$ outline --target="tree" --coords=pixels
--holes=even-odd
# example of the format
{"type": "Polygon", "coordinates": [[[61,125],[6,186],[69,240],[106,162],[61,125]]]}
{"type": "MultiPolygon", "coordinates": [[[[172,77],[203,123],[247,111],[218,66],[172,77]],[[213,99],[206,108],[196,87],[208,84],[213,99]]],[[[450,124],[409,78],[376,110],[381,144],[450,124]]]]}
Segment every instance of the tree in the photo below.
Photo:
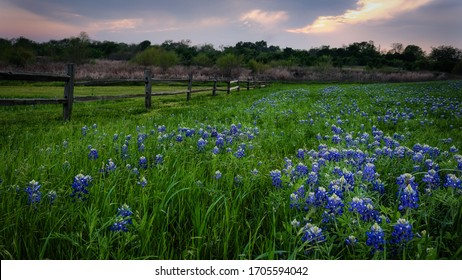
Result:
{"type": "Polygon", "coordinates": [[[426,58],[425,57],[425,52],[419,46],[413,45],[408,45],[403,51],[401,55],[401,57],[404,63],[404,67],[408,70],[418,70],[422,68],[422,67],[425,63],[426,58]]]}
{"type": "Polygon", "coordinates": [[[228,53],[218,58],[216,63],[217,63],[218,68],[221,70],[222,74],[226,77],[232,77],[233,74],[238,71],[240,66],[242,62],[242,58],[230,53],[228,53]]]}
{"type": "Polygon", "coordinates": [[[164,72],[169,68],[178,64],[179,59],[176,53],[172,51],[167,51],[162,48],[158,46],[153,46],[155,47],[150,47],[143,51],[137,54],[134,59],[135,63],[146,66],[157,66],[161,67],[164,72]]]}
{"type": "Polygon", "coordinates": [[[444,46],[444,45],[436,48],[432,48],[430,56],[431,61],[433,69],[439,71],[447,72],[451,72],[454,68],[462,59],[462,52],[460,49],[450,46],[444,46]]]}

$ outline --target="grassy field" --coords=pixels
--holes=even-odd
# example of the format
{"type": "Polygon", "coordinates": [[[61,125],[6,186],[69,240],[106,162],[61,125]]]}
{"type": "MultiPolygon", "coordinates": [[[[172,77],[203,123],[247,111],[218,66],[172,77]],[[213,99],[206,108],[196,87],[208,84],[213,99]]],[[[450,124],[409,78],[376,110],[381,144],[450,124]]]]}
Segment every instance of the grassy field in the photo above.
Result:
{"type": "MultiPolygon", "coordinates": [[[[188,103],[185,95],[154,97],[152,110],[145,110],[143,98],[99,102],[75,103],[71,122],[62,122],[62,106],[54,105],[0,107],[0,208],[0,255],[2,259],[423,259],[462,259],[462,118],[462,81],[428,82],[427,83],[350,85],[334,84],[274,85],[264,89],[223,94],[212,97],[211,93],[195,94],[188,103]]],[[[63,86],[59,84],[35,84],[26,86],[1,84],[0,97],[62,97],[63,86]]],[[[144,93],[142,86],[119,87],[76,87],[75,96],[144,93]]]]}

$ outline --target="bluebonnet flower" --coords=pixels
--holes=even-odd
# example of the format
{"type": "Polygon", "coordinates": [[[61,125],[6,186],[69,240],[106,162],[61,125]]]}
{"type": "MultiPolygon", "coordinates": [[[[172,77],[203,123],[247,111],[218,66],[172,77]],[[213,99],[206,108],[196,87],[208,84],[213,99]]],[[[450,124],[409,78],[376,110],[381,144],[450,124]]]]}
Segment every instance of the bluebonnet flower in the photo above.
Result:
{"type": "Polygon", "coordinates": [[[218,180],[222,177],[222,174],[218,169],[215,173],[214,177],[217,181],[218,180]]]}
{"type": "Polygon", "coordinates": [[[308,177],[306,181],[306,185],[313,187],[317,185],[318,183],[318,174],[315,172],[310,172],[308,175],[308,177]]]}
{"type": "Polygon", "coordinates": [[[216,155],[220,152],[219,148],[216,146],[212,149],[212,153],[216,155]]]}
{"type": "Polygon", "coordinates": [[[241,186],[243,183],[243,177],[240,175],[236,175],[234,178],[234,182],[235,186],[241,186]]]}
{"type": "Polygon", "coordinates": [[[458,170],[462,171],[462,156],[458,155],[456,155],[455,158],[457,162],[458,165],[457,166],[458,170]]]}
{"type": "Polygon", "coordinates": [[[349,237],[345,239],[345,241],[346,245],[353,246],[355,246],[356,245],[358,241],[356,237],[352,235],[349,235],[351,236],[347,236],[349,237]]]}
{"type": "Polygon", "coordinates": [[[42,194],[40,190],[41,186],[38,181],[33,180],[31,181],[30,181],[25,189],[25,191],[28,195],[28,199],[27,203],[30,205],[33,205],[40,202],[42,194]]]}
{"type": "Polygon", "coordinates": [[[119,137],[119,135],[118,134],[114,134],[113,137],[113,141],[117,141],[119,137]]]}
{"type": "Polygon", "coordinates": [[[144,188],[147,184],[148,183],[145,177],[143,175],[137,183],[139,185],[144,188]]]}
{"type": "Polygon", "coordinates": [[[162,154],[157,154],[155,157],[155,165],[162,165],[164,161],[163,156],[162,154]]]}
{"type": "Polygon", "coordinates": [[[296,219],[295,219],[291,221],[291,225],[295,228],[298,228],[300,225],[300,221],[299,221],[296,219]]]}
{"type": "Polygon", "coordinates": [[[132,170],[132,174],[137,175],[139,175],[139,172],[138,168],[134,167],[132,170]]]}
{"type": "Polygon", "coordinates": [[[82,127],[81,132],[83,136],[86,136],[88,129],[88,128],[86,125],[82,127]]]}
{"type": "Polygon", "coordinates": [[[462,182],[456,175],[452,174],[447,174],[446,179],[446,181],[444,185],[446,187],[451,187],[457,189],[462,189],[462,182]]]}
{"type": "Polygon", "coordinates": [[[333,135],[331,139],[332,143],[337,144],[339,144],[341,141],[342,140],[340,136],[336,134],[334,135],[333,135]]]}
{"type": "Polygon", "coordinates": [[[183,140],[183,136],[180,134],[179,133],[176,137],[176,141],[178,142],[182,142],[183,140]]]}
{"type": "Polygon", "coordinates": [[[91,160],[95,160],[99,157],[98,152],[96,149],[92,148],[91,147],[89,154],[88,153],[88,158],[91,160]]]}
{"type": "Polygon", "coordinates": [[[230,133],[233,134],[237,134],[238,132],[238,127],[234,124],[232,124],[230,128],[230,133]]]}
{"type": "Polygon", "coordinates": [[[415,177],[408,173],[404,173],[406,174],[400,175],[397,179],[397,183],[399,187],[398,190],[397,195],[400,200],[398,209],[401,211],[409,208],[413,209],[418,208],[419,195],[418,190],[418,186],[415,181],[415,177]]]}
{"type": "Polygon", "coordinates": [[[431,191],[436,189],[440,186],[441,180],[439,175],[438,172],[433,169],[430,169],[427,173],[422,180],[422,181],[426,183],[425,193],[430,193],[431,191]]]}
{"type": "MultiPolygon", "coordinates": [[[[300,210],[301,206],[302,206],[306,203],[305,200],[305,189],[303,185],[301,185],[297,190],[290,195],[290,208],[294,208],[294,207],[298,210],[300,210]]],[[[308,210],[307,205],[306,207],[305,205],[304,210],[308,210]]],[[[314,198],[314,193],[312,193],[313,195],[314,198]]]]}
{"type": "Polygon", "coordinates": [[[205,147],[207,143],[207,141],[202,138],[200,138],[197,143],[198,150],[201,151],[205,151],[205,147]]]}
{"type": "Polygon", "coordinates": [[[344,204],[342,200],[338,195],[334,193],[332,196],[328,197],[327,201],[327,205],[325,207],[328,211],[329,214],[337,215],[341,216],[343,214],[343,210],[344,204]]]}
{"type": "Polygon", "coordinates": [[[422,162],[424,158],[423,154],[420,152],[416,152],[414,153],[412,158],[414,162],[422,162]]]}
{"type": "Polygon", "coordinates": [[[187,129],[185,133],[186,137],[191,137],[195,134],[195,130],[193,129],[187,129]]]}
{"type": "Polygon", "coordinates": [[[86,200],[86,196],[90,193],[89,192],[87,188],[91,185],[92,177],[88,175],[84,175],[80,173],[74,177],[74,182],[73,180],[72,186],[73,190],[70,196],[75,199],[86,200]]]}
{"type": "Polygon", "coordinates": [[[146,157],[142,156],[141,156],[138,163],[140,168],[147,169],[148,167],[148,163],[146,157]]]}
{"type": "Polygon", "coordinates": [[[309,204],[313,204],[315,206],[320,207],[324,206],[327,202],[328,195],[326,189],[322,187],[318,187],[314,193],[314,201],[311,200],[312,198],[307,199],[307,203],[309,204]]]}
{"type": "Polygon", "coordinates": [[[364,168],[363,173],[362,179],[368,182],[372,182],[375,178],[375,173],[376,173],[375,169],[375,165],[371,163],[367,163],[364,168]]]}
{"type": "Polygon", "coordinates": [[[297,152],[297,158],[302,159],[302,161],[305,157],[305,153],[304,149],[298,149],[297,152]]]}
{"type": "Polygon", "coordinates": [[[379,192],[380,194],[384,194],[385,193],[385,189],[384,184],[380,179],[375,179],[377,180],[372,181],[373,190],[379,192]]]}
{"type": "Polygon", "coordinates": [[[374,207],[370,198],[364,198],[354,197],[350,203],[350,207],[347,209],[351,212],[355,212],[361,215],[361,219],[364,221],[372,221],[381,222],[382,220],[378,211],[374,209],[374,207]]]}
{"type": "Polygon", "coordinates": [[[282,187],[282,181],[281,177],[282,175],[280,170],[273,170],[271,171],[270,172],[270,176],[272,181],[272,185],[278,188],[282,187]]]}
{"type": "Polygon", "coordinates": [[[252,170],[251,169],[250,173],[255,176],[256,174],[257,176],[259,172],[256,168],[252,170]]]}
{"type": "Polygon", "coordinates": [[[393,229],[392,236],[390,242],[392,244],[400,245],[404,245],[404,243],[411,241],[413,238],[412,225],[410,225],[409,221],[403,218],[400,218],[394,226],[393,229]]]}
{"type": "Polygon", "coordinates": [[[373,254],[377,251],[383,251],[385,243],[385,236],[384,232],[380,226],[376,223],[371,227],[371,230],[367,232],[366,233],[367,238],[366,243],[367,246],[371,246],[372,248],[371,253],[373,254]]]}
{"type": "Polygon", "coordinates": [[[160,125],[157,127],[157,131],[160,133],[167,131],[166,130],[166,126],[164,125],[160,125]]]}
{"type": "Polygon", "coordinates": [[[57,195],[56,191],[52,190],[48,192],[47,196],[49,200],[50,204],[53,204],[57,196],[57,195]]]}
{"type": "Polygon", "coordinates": [[[220,136],[216,139],[215,143],[217,147],[223,147],[225,143],[224,138],[220,136]]]}
{"type": "Polygon", "coordinates": [[[296,167],[292,170],[292,179],[295,180],[299,179],[300,178],[306,177],[308,174],[308,167],[306,166],[302,163],[298,163],[296,167]]]}
{"type": "Polygon", "coordinates": [[[400,201],[398,209],[402,211],[406,209],[414,209],[418,208],[419,196],[418,191],[416,186],[415,188],[410,184],[409,184],[404,188],[400,187],[398,194],[400,201]]]}
{"type": "Polygon", "coordinates": [[[303,242],[307,242],[309,243],[313,242],[318,243],[324,242],[326,240],[325,237],[322,232],[322,229],[316,226],[312,225],[308,223],[303,229],[304,235],[303,233],[302,240],[303,242]]]}
{"type": "Polygon", "coordinates": [[[113,231],[117,232],[121,231],[126,232],[129,230],[129,225],[133,224],[131,216],[133,213],[130,208],[126,203],[119,208],[118,209],[118,213],[116,219],[116,221],[111,225],[110,230],[113,231]]]}
{"type": "Polygon", "coordinates": [[[106,165],[106,172],[110,172],[115,170],[117,167],[115,163],[114,163],[112,159],[108,159],[108,163],[106,165]]]}
{"type": "Polygon", "coordinates": [[[241,158],[245,156],[245,150],[240,147],[239,147],[237,151],[236,151],[234,155],[235,155],[236,158],[241,158]]]}

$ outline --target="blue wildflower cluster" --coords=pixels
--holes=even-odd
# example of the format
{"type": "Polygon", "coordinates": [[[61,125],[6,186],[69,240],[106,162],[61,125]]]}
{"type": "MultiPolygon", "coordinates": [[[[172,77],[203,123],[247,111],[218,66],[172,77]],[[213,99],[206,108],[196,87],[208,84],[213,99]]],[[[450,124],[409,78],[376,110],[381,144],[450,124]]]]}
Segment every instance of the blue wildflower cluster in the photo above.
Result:
{"type": "Polygon", "coordinates": [[[415,177],[408,173],[402,175],[397,178],[397,183],[399,187],[397,195],[399,199],[399,205],[398,209],[401,211],[408,209],[414,209],[418,208],[419,204],[418,205],[419,199],[418,186],[415,181],[415,177]]]}
{"type": "Polygon", "coordinates": [[[406,219],[402,218],[400,218],[394,226],[393,229],[392,236],[390,242],[392,244],[399,245],[403,245],[413,239],[414,235],[412,231],[412,225],[406,219]]]}
{"type": "Polygon", "coordinates": [[[320,243],[326,241],[326,239],[322,232],[322,229],[309,223],[307,223],[303,228],[303,233],[302,240],[303,242],[312,243],[320,243]]]}
{"type": "Polygon", "coordinates": [[[384,246],[386,242],[385,239],[385,234],[382,228],[376,223],[370,228],[370,231],[366,232],[367,239],[366,241],[366,245],[372,247],[371,252],[372,254],[378,251],[382,251],[384,250],[384,246]]]}
{"type": "Polygon", "coordinates": [[[127,204],[125,204],[118,208],[118,212],[116,217],[116,221],[111,225],[110,230],[112,231],[119,232],[121,231],[126,232],[129,230],[129,226],[133,224],[132,217],[133,213],[130,208],[127,204]]]}
{"type": "Polygon", "coordinates": [[[27,192],[28,198],[27,203],[30,205],[35,205],[41,202],[42,194],[40,190],[41,189],[41,185],[37,181],[33,180],[31,181],[30,181],[25,189],[26,194],[27,192]]]}
{"type": "Polygon", "coordinates": [[[70,196],[74,199],[72,200],[75,201],[76,199],[83,200],[81,201],[86,200],[89,193],[88,187],[89,187],[92,181],[92,177],[88,175],[84,175],[80,173],[74,177],[74,182],[73,180],[72,186],[73,190],[70,196]]]}

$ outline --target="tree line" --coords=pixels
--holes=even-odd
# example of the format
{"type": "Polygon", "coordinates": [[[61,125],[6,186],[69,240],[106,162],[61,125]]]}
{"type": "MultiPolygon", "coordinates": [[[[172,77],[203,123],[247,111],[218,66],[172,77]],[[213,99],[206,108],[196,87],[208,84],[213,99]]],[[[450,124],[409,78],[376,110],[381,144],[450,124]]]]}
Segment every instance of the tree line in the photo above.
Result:
{"type": "Polygon", "coordinates": [[[452,46],[443,45],[436,47],[432,47],[430,53],[426,53],[422,48],[416,45],[404,45],[400,43],[394,43],[389,50],[383,51],[371,41],[357,42],[337,48],[326,46],[317,47],[306,50],[268,45],[266,41],[248,42],[239,42],[233,46],[220,46],[217,50],[212,44],[192,45],[191,40],[182,40],[178,42],[167,40],[161,44],[153,45],[148,39],[138,44],[130,44],[107,41],[91,40],[86,32],[81,32],[78,36],[40,43],[23,37],[11,39],[0,38],[0,65],[13,65],[19,67],[42,62],[70,62],[78,64],[87,63],[96,59],[119,60],[130,61],[137,64],[147,66],[158,66],[165,70],[176,65],[204,67],[218,67],[225,75],[230,73],[237,67],[248,67],[254,74],[263,73],[267,68],[297,66],[304,67],[315,66],[320,68],[341,67],[363,67],[373,69],[378,69],[386,67],[412,71],[430,70],[458,74],[462,74],[462,50],[452,46]]]}

